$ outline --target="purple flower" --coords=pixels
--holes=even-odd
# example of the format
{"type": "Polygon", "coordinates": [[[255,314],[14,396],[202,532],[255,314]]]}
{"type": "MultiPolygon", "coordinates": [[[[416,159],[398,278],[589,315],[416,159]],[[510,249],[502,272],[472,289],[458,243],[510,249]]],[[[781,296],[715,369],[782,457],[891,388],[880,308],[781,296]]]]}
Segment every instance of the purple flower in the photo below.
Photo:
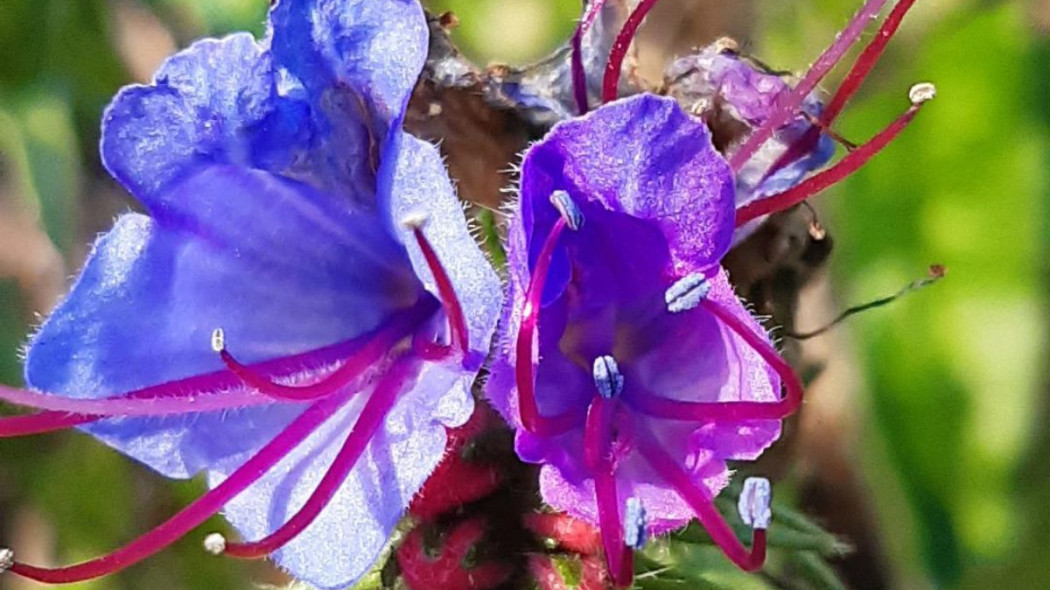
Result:
{"type": "Polygon", "coordinates": [[[373,564],[406,506],[444,454],[446,426],[461,425],[472,413],[471,383],[488,347],[502,297],[497,278],[471,237],[436,148],[401,131],[406,103],[427,54],[427,25],[417,0],[282,0],[271,10],[268,36],[259,43],[246,33],[197,43],[166,61],[151,84],[121,90],[104,116],[102,154],[106,167],[142,204],[150,215],[126,214],[96,244],[73,290],[32,339],[26,362],[26,380],[35,392],[1,388],[0,398],[44,411],[0,421],[0,437],[77,425],[105,443],[175,479],[205,473],[211,491],[172,519],[110,555],[67,568],[47,569],[14,562],[12,573],[56,584],[88,579],[124,568],[163,548],[220,510],[248,542],[234,543],[214,534],[205,543],[210,551],[241,557],[272,556],[288,572],[321,588],[343,587],[355,581],[373,564]]]}
{"type": "Polygon", "coordinates": [[[640,95],[603,106],[584,117],[562,123],[526,153],[522,167],[521,197],[508,231],[509,292],[502,326],[509,338],[496,354],[487,394],[517,430],[516,449],[523,460],[543,465],[539,481],[544,499],[555,508],[601,526],[610,571],[621,585],[631,579],[629,544],[637,547],[646,535],[664,533],[697,516],[737,563],[750,569],[761,566],[764,541],[759,533],[752,553],[742,547],[710,502],[728,482],[727,460],[753,460],[780,435],[780,419],[796,409],[802,391],[789,367],[780,359],[764,331],[736,297],[719,262],[730,246],[734,228],[734,178],[726,160],[714,149],[705,123],[684,113],[672,99],[640,95]],[[790,395],[780,400],[780,382],[785,379],[790,395]]]}

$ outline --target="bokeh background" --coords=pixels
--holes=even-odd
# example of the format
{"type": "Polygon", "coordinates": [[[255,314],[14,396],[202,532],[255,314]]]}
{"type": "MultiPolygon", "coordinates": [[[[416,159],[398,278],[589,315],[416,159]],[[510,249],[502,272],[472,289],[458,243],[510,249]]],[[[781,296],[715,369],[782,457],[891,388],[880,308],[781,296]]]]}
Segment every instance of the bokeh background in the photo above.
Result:
{"type": "MultiPolygon", "coordinates": [[[[869,587],[975,589],[1006,583],[1017,589],[1050,589],[1050,449],[1048,336],[1050,111],[1050,1],[1006,2],[991,0],[920,0],[870,81],[842,118],[840,132],[855,141],[868,137],[907,106],[906,91],[914,81],[936,81],[940,94],[899,141],[851,180],[814,200],[836,244],[827,275],[804,293],[798,329],[814,328],[846,306],[891,293],[938,262],[950,269],[946,280],[887,307],[865,314],[804,345],[805,358],[823,367],[801,427],[806,434],[796,471],[837,469],[872,510],[866,529],[881,556],[869,587]]],[[[266,0],[0,0],[0,382],[20,384],[20,351],[33,325],[60,297],[94,237],[134,204],[100,167],[97,150],[100,111],[120,85],[147,80],[160,59],[198,37],[245,29],[261,33],[266,0]]],[[[104,552],[162,519],[200,492],[200,482],[167,482],[77,433],[0,441],[0,544],[16,546],[28,561],[65,563],[104,552]]],[[[801,71],[843,25],[859,0],[665,0],[644,28],[638,56],[641,69],[657,75],[670,58],[728,33],[741,41],[745,50],[778,69],[801,71]]],[[[580,0],[433,0],[433,10],[455,10],[462,22],[453,37],[476,62],[524,63],[541,57],[568,38],[580,0]]],[[[196,535],[126,575],[78,585],[83,589],[239,589],[280,582],[267,568],[205,558],[196,535]]],[[[0,577],[3,590],[26,590],[35,586],[0,577]]]]}

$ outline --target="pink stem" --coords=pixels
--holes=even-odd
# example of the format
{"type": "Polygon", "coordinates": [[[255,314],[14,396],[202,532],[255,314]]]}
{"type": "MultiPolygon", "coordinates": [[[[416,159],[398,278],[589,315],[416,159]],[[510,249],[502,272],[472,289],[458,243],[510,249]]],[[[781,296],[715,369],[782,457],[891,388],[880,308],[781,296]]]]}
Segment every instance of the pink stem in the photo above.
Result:
{"type": "Polygon", "coordinates": [[[584,437],[584,454],[585,464],[593,475],[602,541],[609,572],[618,587],[629,587],[633,574],[633,563],[631,550],[625,544],[623,523],[621,515],[614,465],[610,456],[611,451],[612,415],[617,402],[595,395],[589,407],[586,421],[584,437]],[[631,567],[625,567],[625,560],[631,562],[631,567]]]}
{"type": "Polygon", "coordinates": [[[97,416],[164,416],[234,409],[273,403],[270,399],[251,391],[207,393],[194,396],[138,398],[134,397],[125,397],[94,399],[77,399],[19,389],[0,385],[0,399],[13,404],[48,411],[97,416]]]}
{"type": "Polygon", "coordinates": [[[98,578],[124,569],[166,548],[222,509],[225,504],[237,496],[264,475],[350,398],[350,392],[329,397],[315,403],[221,483],[165,522],[121,548],[107,555],[72,566],[56,568],[41,568],[17,562],[10,571],[20,576],[49,584],[66,584],[98,578]]]}
{"type": "Polygon", "coordinates": [[[738,401],[716,402],[691,402],[669,399],[641,389],[635,384],[625,394],[625,401],[636,410],[653,417],[672,420],[709,421],[730,421],[772,419],[782,419],[794,413],[802,403],[804,388],[788,363],[782,359],[773,346],[762,336],[758,334],[740,318],[720,304],[705,298],[700,304],[741,338],[763,358],[776,372],[786,387],[786,396],[774,402],[738,401]]]}
{"type": "Polygon", "coordinates": [[[722,515],[715,507],[709,491],[702,485],[697,485],[689,474],[665,451],[654,437],[643,429],[639,429],[638,450],[656,472],[662,476],[692,508],[700,522],[714,541],[731,561],[745,571],[755,571],[761,568],[764,563],[766,555],[766,534],[764,529],[753,529],[752,541],[750,550],[744,547],[722,515]]]}
{"type": "Polygon", "coordinates": [[[224,553],[239,558],[252,559],[266,556],[290,542],[312,523],[330,502],[363,453],[393,407],[404,384],[412,373],[408,361],[399,361],[383,376],[370,396],[336,457],[314,491],[300,509],[283,525],[261,540],[242,543],[229,543],[224,553]]]}
{"type": "Polygon", "coordinates": [[[830,168],[812,176],[795,186],[783,192],[752,202],[737,210],[735,225],[739,227],[754,219],[773,213],[785,210],[800,203],[846,178],[865,164],[891,142],[909,125],[921,108],[921,103],[912,106],[902,115],[868,142],[852,151],[830,168]]]}
{"type": "Polygon", "coordinates": [[[571,39],[571,71],[574,97],[577,105],[578,114],[582,115],[587,113],[589,109],[588,87],[585,69],[583,64],[582,47],[583,38],[600,12],[606,0],[592,0],[586,5],[586,10],[571,39]]]}
{"type": "Polygon", "coordinates": [[[774,133],[796,115],[806,97],[826,75],[860,37],[868,22],[876,17],[888,0],[867,0],[847,26],[836,39],[818,58],[801,81],[792,89],[783,89],[777,97],[773,111],[762,126],[753,132],[729,159],[730,166],[735,171],[740,171],[744,165],[774,133]]]}
{"type": "Polygon", "coordinates": [[[66,412],[41,412],[33,414],[0,418],[0,438],[8,438],[54,432],[98,420],[99,416],[90,416],[75,414],[70,414],[66,412]]]}
{"type": "Polygon", "coordinates": [[[279,384],[242,364],[225,349],[220,351],[220,357],[229,369],[248,386],[258,391],[268,398],[284,401],[307,401],[327,396],[345,387],[388,354],[392,347],[407,336],[434,311],[432,306],[422,302],[407,310],[397,314],[389,324],[363,338],[364,345],[347,358],[339,368],[321,380],[312,384],[291,386],[279,384]]]}
{"type": "Polygon", "coordinates": [[[818,141],[821,129],[829,128],[864,81],[881,57],[890,40],[898,29],[904,17],[913,5],[916,0],[901,0],[894,7],[872,40],[865,48],[819,117],[820,125],[812,127],[788,148],[774,163],[766,173],[766,178],[799,158],[818,141]]]}
{"type": "Polygon", "coordinates": [[[434,249],[419,227],[413,227],[413,233],[433,276],[449,322],[451,335],[450,348],[459,351],[465,359],[468,355],[469,333],[464,313],[451,280],[434,249]]]}
{"type": "Polygon", "coordinates": [[[635,10],[631,13],[614,41],[607,64],[603,81],[602,96],[603,104],[616,100],[618,96],[619,81],[621,77],[623,64],[632,41],[638,29],[650,10],[655,6],[657,0],[641,0],[635,10]]]}
{"type": "Polygon", "coordinates": [[[544,285],[557,241],[567,225],[565,217],[560,217],[553,226],[536,261],[526,296],[525,305],[516,344],[517,356],[515,366],[516,382],[518,390],[519,413],[522,424],[529,432],[542,436],[553,436],[566,432],[577,425],[580,417],[576,412],[569,411],[552,417],[545,417],[540,414],[535,394],[535,370],[533,352],[534,337],[539,316],[544,285]]]}

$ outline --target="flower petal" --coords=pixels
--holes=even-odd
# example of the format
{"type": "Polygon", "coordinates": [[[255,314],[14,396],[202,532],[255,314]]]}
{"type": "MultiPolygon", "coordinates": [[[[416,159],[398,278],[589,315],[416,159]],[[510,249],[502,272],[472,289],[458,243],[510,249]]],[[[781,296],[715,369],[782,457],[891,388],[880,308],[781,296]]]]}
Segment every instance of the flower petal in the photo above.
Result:
{"type": "Polygon", "coordinates": [[[396,156],[383,173],[390,179],[381,183],[381,193],[390,195],[390,221],[393,231],[404,243],[417,275],[429,291],[436,295],[437,289],[432,274],[410,232],[402,223],[408,217],[422,213],[427,219],[424,231],[451,280],[465,315],[470,337],[471,349],[484,357],[488,353],[491,339],[503,300],[499,279],[488,260],[478,247],[468,227],[462,206],[456,196],[437,148],[406,133],[398,133],[392,142],[396,156]]]}
{"type": "Polygon", "coordinates": [[[157,72],[150,86],[127,86],[115,97],[104,115],[101,151],[104,164],[115,177],[150,209],[169,184],[192,173],[198,166],[216,163],[231,163],[274,170],[286,168],[293,159],[294,147],[308,140],[311,132],[304,103],[278,95],[275,70],[271,55],[248,34],[240,33],[218,40],[203,40],[166,60],[157,72]]]}
{"type": "MultiPolygon", "coordinates": [[[[31,342],[26,363],[26,380],[33,388],[79,398],[100,398],[224,368],[208,344],[212,330],[224,327],[231,351],[246,363],[279,358],[348,340],[373,330],[419,298],[421,291],[402,248],[393,242],[372,218],[354,214],[331,199],[305,186],[259,171],[215,165],[185,180],[158,200],[156,219],[127,214],[97,243],[71,294],[55,311],[31,342]]],[[[222,457],[242,455],[255,449],[297,411],[274,405],[274,414],[265,408],[245,410],[238,414],[193,415],[184,418],[112,420],[87,429],[115,447],[173,477],[187,477],[222,457]]],[[[303,370],[320,368],[314,363],[303,370]]]]}
{"type": "Polygon", "coordinates": [[[733,176],[723,157],[714,150],[706,124],[684,113],[673,100],[643,93],[605,106],[579,118],[558,124],[544,139],[529,150],[522,165],[521,208],[524,231],[530,245],[530,256],[535,256],[557,215],[547,200],[554,190],[564,189],[579,203],[596,201],[608,209],[655,222],[667,238],[676,272],[683,274],[705,268],[718,261],[728,249],[733,230],[733,176]]]}
{"type": "Polygon", "coordinates": [[[357,98],[375,119],[370,126],[378,137],[385,137],[387,128],[399,126],[408,99],[426,59],[429,33],[421,5],[417,0],[280,0],[270,13],[272,49],[278,62],[301,81],[315,101],[320,102],[329,92],[348,93],[357,98]]]}
{"type": "MultiPolygon", "coordinates": [[[[297,578],[324,590],[350,586],[369,570],[382,551],[403,512],[445,453],[446,427],[463,424],[474,410],[469,388],[473,375],[458,369],[431,365],[408,391],[404,392],[386,419],[384,430],[377,434],[329,504],[309,527],[274,555],[277,563],[297,578]]],[[[326,472],[361,411],[366,395],[358,396],[248,490],[226,506],[225,515],[245,538],[258,540],[278,528],[304,504],[326,472]]],[[[237,466],[237,462],[222,462],[209,472],[209,485],[216,486],[237,466]]]]}

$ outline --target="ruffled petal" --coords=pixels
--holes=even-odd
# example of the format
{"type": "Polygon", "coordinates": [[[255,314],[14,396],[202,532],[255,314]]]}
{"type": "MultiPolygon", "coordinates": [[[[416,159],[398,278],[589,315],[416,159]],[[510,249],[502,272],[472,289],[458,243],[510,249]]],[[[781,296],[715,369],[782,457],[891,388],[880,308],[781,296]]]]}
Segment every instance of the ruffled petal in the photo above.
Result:
{"type": "Polygon", "coordinates": [[[203,165],[229,163],[280,171],[295,161],[296,147],[305,145],[312,133],[305,104],[279,94],[275,69],[271,55],[248,34],[241,33],[218,40],[203,40],[166,60],[157,72],[150,86],[127,86],[115,97],[104,115],[101,151],[104,164],[111,173],[148,207],[152,208],[168,186],[203,165]]]}
{"type": "Polygon", "coordinates": [[[280,0],[271,12],[271,46],[277,61],[303,84],[317,103],[331,93],[347,93],[356,98],[372,120],[370,126],[380,138],[385,137],[387,127],[398,127],[408,99],[426,59],[429,33],[421,5],[417,0],[280,0]]]}
{"type": "MultiPolygon", "coordinates": [[[[309,527],[274,555],[276,562],[297,578],[325,590],[350,586],[371,569],[407,506],[445,454],[446,428],[463,424],[474,410],[469,388],[473,375],[456,368],[431,365],[399,400],[386,419],[384,429],[377,434],[329,504],[309,527]]],[[[226,506],[225,516],[246,539],[259,539],[274,531],[301,507],[323,477],[362,409],[366,395],[355,398],[256,483],[226,506]]],[[[239,464],[228,462],[215,465],[209,475],[209,485],[216,486],[239,464]]]]}
{"type": "Polygon", "coordinates": [[[521,220],[531,256],[535,256],[557,215],[547,200],[554,190],[565,190],[579,203],[594,201],[609,209],[654,222],[666,237],[676,272],[682,275],[715,264],[728,249],[733,230],[733,178],[727,163],[711,144],[710,133],[703,122],[684,113],[674,100],[643,93],[602,107],[585,116],[558,124],[547,136],[528,151],[522,164],[521,220]]]}
{"type": "Polygon", "coordinates": [[[406,246],[416,274],[431,293],[437,295],[437,288],[432,274],[410,231],[402,222],[408,217],[422,214],[427,220],[423,229],[451,280],[464,312],[469,332],[471,350],[483,357],[487,354],[503,300],[499,278],[471,235],[463,210],[445,170],[437,147],[400,131],[392,143],[396,155],[385,172],[389,179],[380,186],[383,193],[390,195],[390,223],[392,231],[406,246]]]}
{"type": "MultiPolygon", "coordinates": [[[[262,172],[215,165],[185,180],[157,201],[155,219],[127,214],[97,243],[71,294],[54,312],[31,342],[26,363],[26,380],[33,388],[79,398],[98,398],[223,369],[223,365],[208,344],[213,328],[224,327],[231,351],[247,363],[305,352],[352,339],[375,329],[417,301],[422,292],[403,251],[372,218],[357,215],[309,187],[262,172]]],[[[111,420],[87,429],[120,450],[173,477],[187,477],[220,459],[253,451],[298,410],[276,405],[232,414],[196,415],[183,418],[111,420]]],[[[201,392],[229,387],[221,381],[206,381],[201,392]]],[[[302,370],[320,368],[313,362],[302,370]]]]}

